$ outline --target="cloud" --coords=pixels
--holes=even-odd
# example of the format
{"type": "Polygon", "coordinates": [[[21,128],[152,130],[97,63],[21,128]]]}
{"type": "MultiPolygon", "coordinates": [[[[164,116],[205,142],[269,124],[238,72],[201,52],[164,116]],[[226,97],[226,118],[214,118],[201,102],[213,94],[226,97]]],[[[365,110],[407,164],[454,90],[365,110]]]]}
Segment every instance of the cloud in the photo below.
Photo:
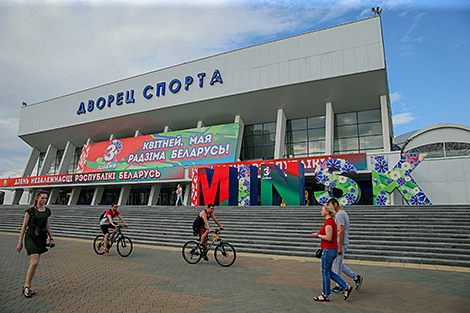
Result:
{"type": "Polygon", "coordinates": [[[402,96],[401,92],[395,92],[390,94],[390,99],[392,103],[398,102],[402,100],[403,99],[405,99],[403,95],[402,96]]]}
{"type": "Polygon", "coordinates": [[[399,114],[393,115],[392,120],[393,118],[393,125],[396,126],[408,123],[416,119],[416,118],[412,116],[412,113],[403,113],[399,114]]]}

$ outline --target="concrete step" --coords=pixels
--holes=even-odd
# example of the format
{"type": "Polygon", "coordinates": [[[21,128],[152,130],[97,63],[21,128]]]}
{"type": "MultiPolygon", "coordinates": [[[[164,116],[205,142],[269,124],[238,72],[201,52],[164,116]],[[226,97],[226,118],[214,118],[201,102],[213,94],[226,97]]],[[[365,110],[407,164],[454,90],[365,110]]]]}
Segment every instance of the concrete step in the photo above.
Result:
{"type": "MultiPolygon", "coordinates": [[[[470,206],[412,207],[408,206],[398,207],[355,206],[347,208],[351,223],[350,242],[347,258],[354,259],[396,262],[410,262],[465,266],[470,266],[470,206]]],[[[320,216],[320,206],[314,207],[216,207],[216,216],[226,229],[220,236],[234,245],[237,251],[313,257],[314,252],[320,245],[320,241],[311,237],[310,233],[319,229],[325,220],[320,216]]],[[[136,243],[151,244],[181,248],[185,241],[198,239],[192,235],[192,222],[202,207],[153,207],[141,206],[135,207],[121,206],[119,210],[130,227],[122,231],[136,243]]],[[[54,236],[88,239],[92,239],[101,232],[99,225],[99,216],[108,206],[78,206],[70,207],[50,206],[53,213],[50,220],[54,236]]],[[[19,232],[27,206],[0,206],[0,231],[19,232]]]]}

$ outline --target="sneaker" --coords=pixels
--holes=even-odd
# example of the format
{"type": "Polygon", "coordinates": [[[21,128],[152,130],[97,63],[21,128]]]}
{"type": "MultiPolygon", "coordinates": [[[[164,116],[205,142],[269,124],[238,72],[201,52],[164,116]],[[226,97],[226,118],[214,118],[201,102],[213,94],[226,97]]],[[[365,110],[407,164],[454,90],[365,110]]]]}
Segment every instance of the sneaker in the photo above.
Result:
{"type": "Polygon", "coordinates": [[[104,253],[109,253],[109,250],[108,249],[104,249],[104,253]]]}
{"type": "Polygon", "coordinates": [[[202,254],[202,256],[205,261],[209,261],[208,257],[207,256],[207,251],[204,251],[202,254]]]}
{"type": "Polygon", "coordinates": [[[344,289],[338,286],[336,286],[329,291],[332,293],[344,293],[344,289]]]}
{"type": "Polygon", "coordinates": [[[22,294],[27,298],[31,298],[32,297],[33,293],[30,288],[31,287],[28,287],[24,286],[22,290],[22,294]]]}
{"type": "Polygon", "coordinates": [[[363,280],[363,276],[359,275],[358,274],[355,280],[354,278],[354,280],[356,284],[356,290],[359,290],[362,284],[363,280]]]}

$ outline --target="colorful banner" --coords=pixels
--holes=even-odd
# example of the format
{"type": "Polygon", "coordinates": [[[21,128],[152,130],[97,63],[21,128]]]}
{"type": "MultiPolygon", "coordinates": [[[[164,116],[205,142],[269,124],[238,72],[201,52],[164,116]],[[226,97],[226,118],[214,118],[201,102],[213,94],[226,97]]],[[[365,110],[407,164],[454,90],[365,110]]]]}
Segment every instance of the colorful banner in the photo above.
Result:
{"type": "Polygon", "coordinates": [[[61,185],[84,184],[92,184],[104,182],[119,182],[142,181],[152,181],[166,179],[184,179],[184,167],[175,167],[173,168],[166,168],[148,169],[102,172],[75,174],[53,175],[46,176],[28,177],[4,179],[2,185],[5,187],[31,187],[38,186],[61,185]]]}
{"type": "Polygon", "coordinates": [[[226,166],[237,167],[241,165],[249,165],[256,166],[259,170],[258,174],[261,175],[261,166],[269,164],[274,164],[280,167],[282,171],[286,171],[288,163],[295,162],[301,162],[304,166],[304,170],[307,172],[315,171],[315,170],[319,164],[323,164],[328,161],[334,159],[342,159],[347,161],[351,164],[353,169],[358,170],[367,170],[367,157],[366,153],[355,154],[337,155],[317,157],[299,158],[280,159],[268,160],[249,161],[243,162],[236,162],[220,164],[215,164],[211,167],[226,166]]]}
{"type": "Polygon", "coordinates": [[[139,169],[147,169],[178,166],[211,164],[231,162],[235,160],[236,147],[239,133],[240,124],[234,123],[187,130],[178,131],[120,139],[88,144],[84,145],[76,173],[83,173],[139,169]]]}

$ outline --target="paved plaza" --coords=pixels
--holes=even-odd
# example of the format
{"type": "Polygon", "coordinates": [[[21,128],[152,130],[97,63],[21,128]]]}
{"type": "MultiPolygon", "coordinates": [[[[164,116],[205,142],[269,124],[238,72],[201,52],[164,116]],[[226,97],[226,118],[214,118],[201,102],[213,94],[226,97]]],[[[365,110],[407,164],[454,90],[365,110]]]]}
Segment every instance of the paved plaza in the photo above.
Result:
{"type": "MultiPolygon", "coordinates": [[[[127,258],[120,257],[114,247],[109,255],[99,256],[94,253],[91,241],[55,238],[57,246],[42,256],[32,287],[36,294],[30,300],[22,296],[21,291],[29,261],[25,251],[18,253],[16,249],[18,234],[0,233],[0,245],[2,253],[0,257],[0,312],[253,312],[467,312],[470,305],[470,268],[357,261],[346,261],[347,265],[366,278],[360,291],[354,291],[347,301],[342,301],[342,295],[332,295],[330,303],[313,302],[313,297],[319,295],[322,289],[321,282],[320,263],[318,259],[239,253],[233,266],[225,268],[218,265],[210,253],[208,262],[202,261],[195,265],[188,264],[183,260],[180,249],[152,246],[136,245],[132,254],[127,258]]],[[[346,278],[347,282],[352,284],[352,280],[346,278]]]]}

